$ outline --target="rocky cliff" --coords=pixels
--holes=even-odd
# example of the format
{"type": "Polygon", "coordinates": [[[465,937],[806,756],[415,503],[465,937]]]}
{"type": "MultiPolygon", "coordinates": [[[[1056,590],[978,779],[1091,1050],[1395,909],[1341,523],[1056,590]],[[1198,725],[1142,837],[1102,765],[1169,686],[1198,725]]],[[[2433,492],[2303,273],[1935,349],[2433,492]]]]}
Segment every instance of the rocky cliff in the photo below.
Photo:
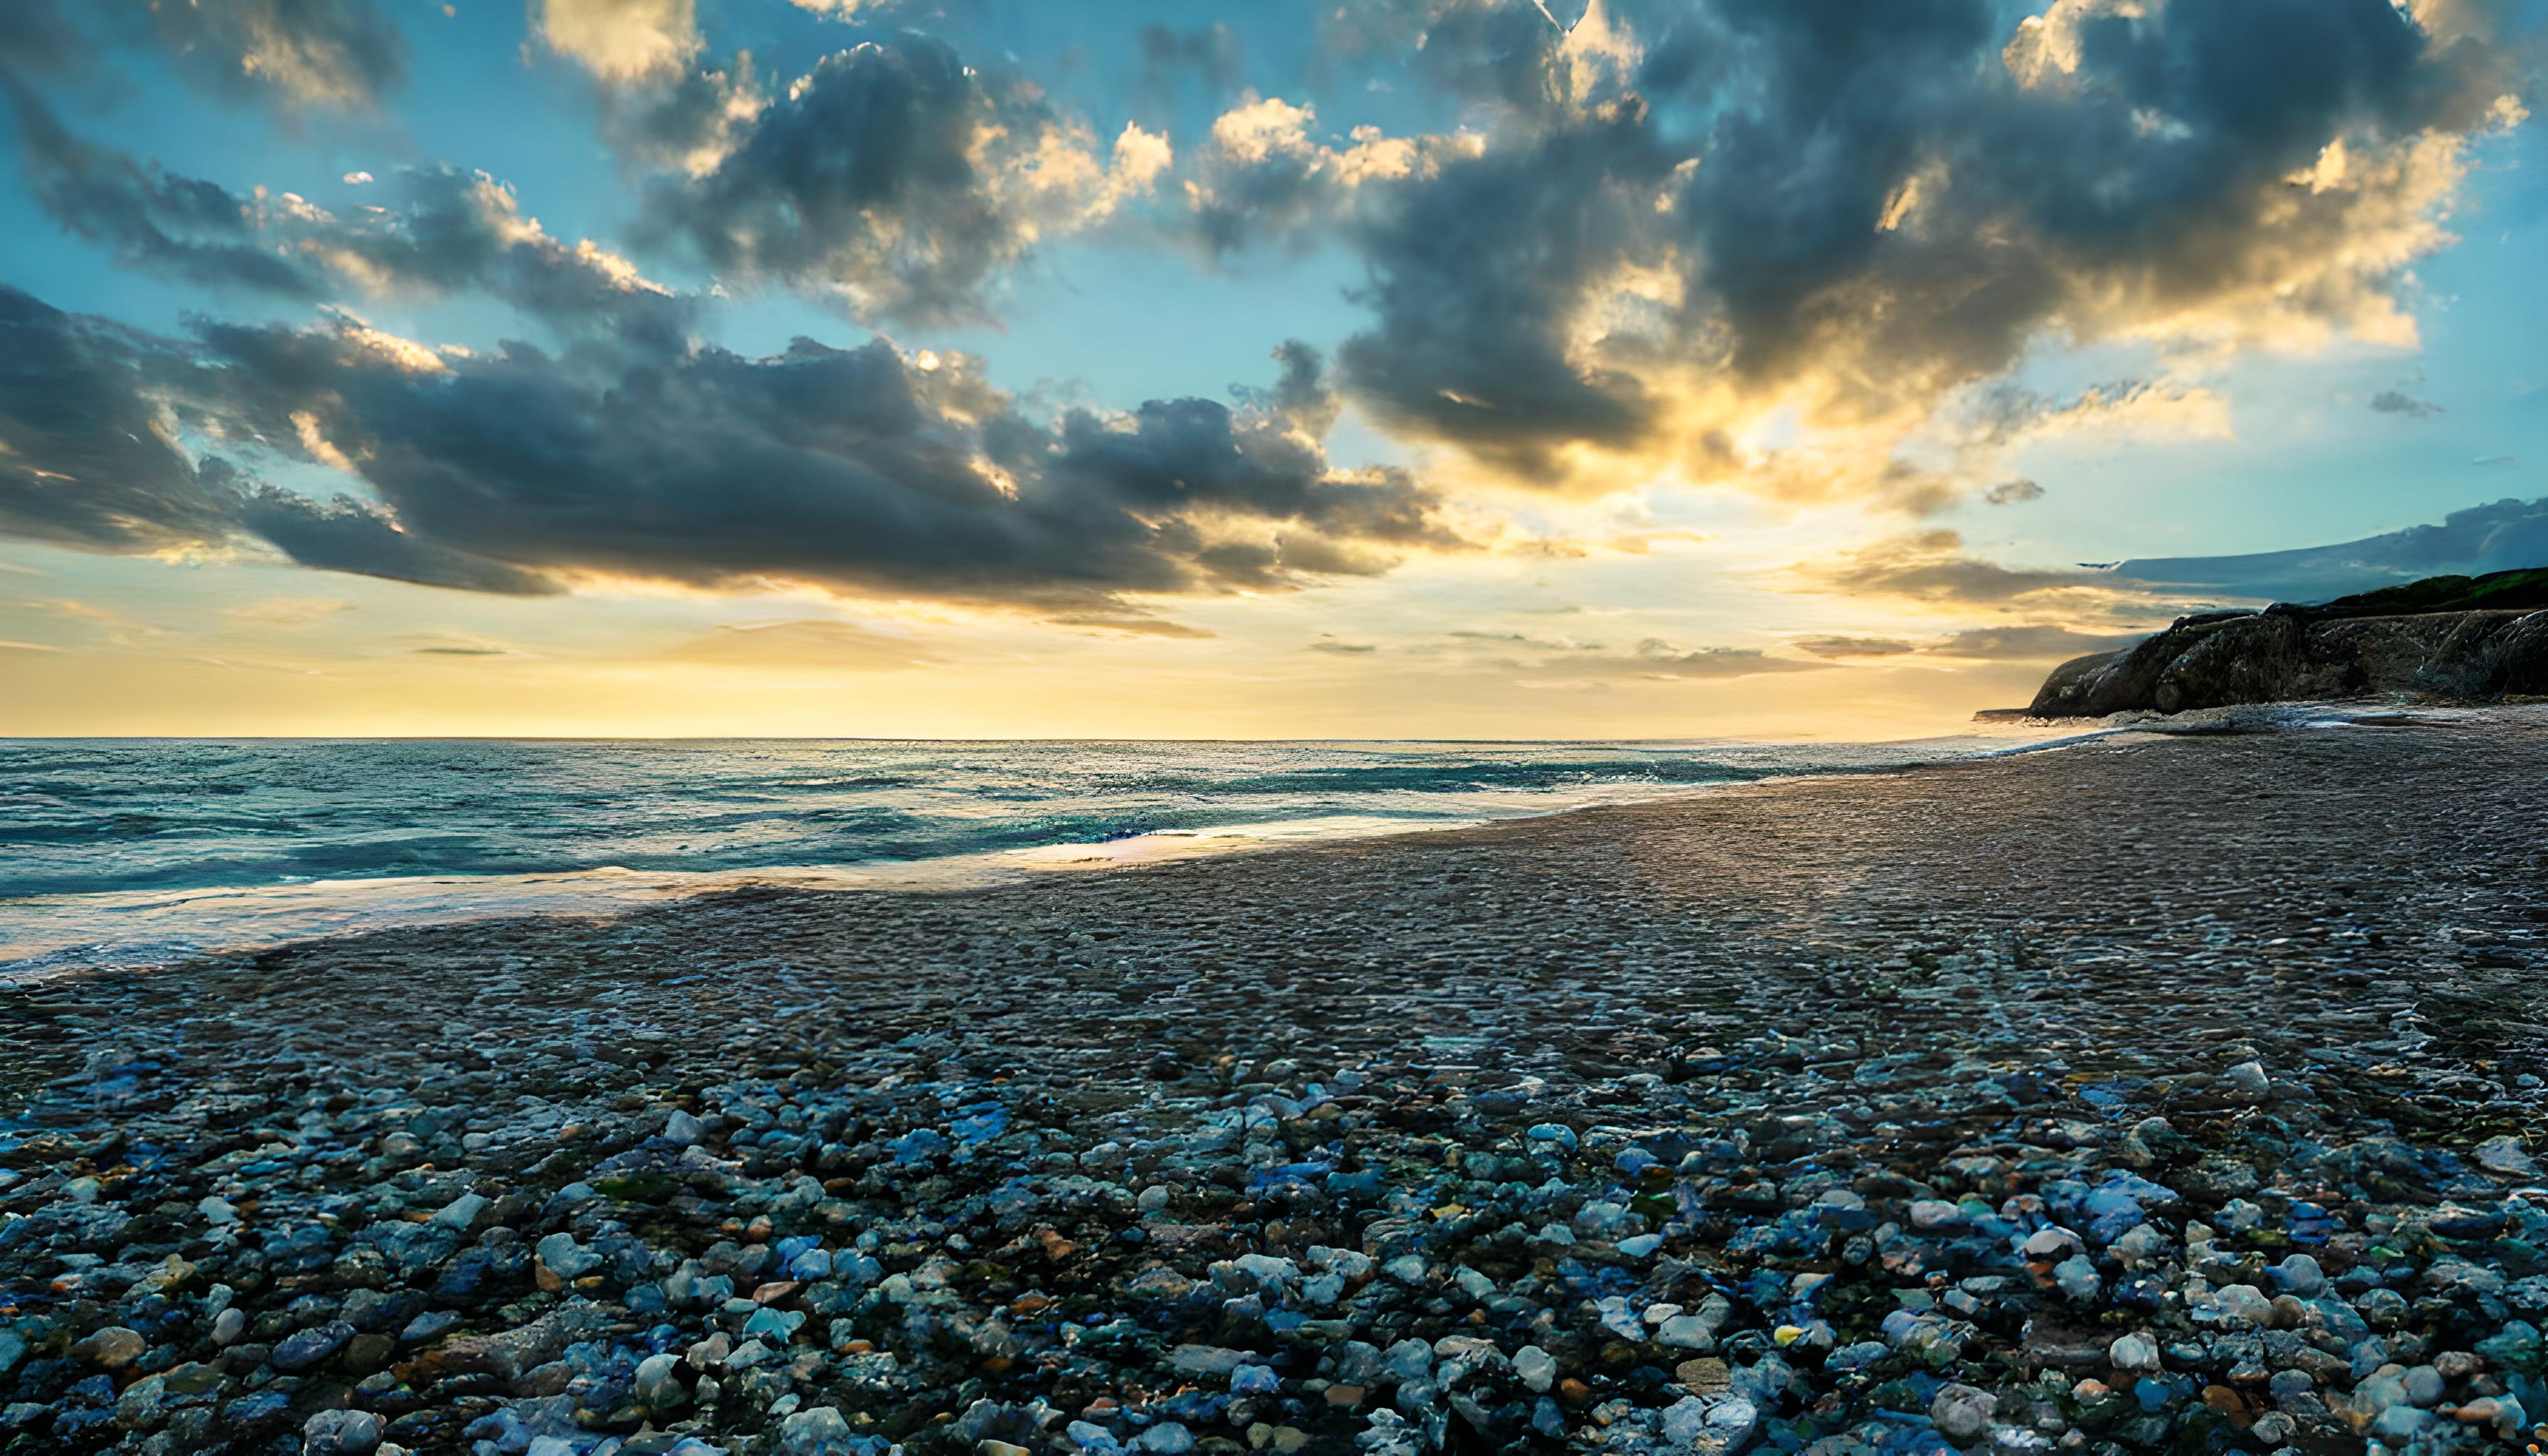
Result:
{"type": "Polygon", "coordinates": [[[2098,716],[2135,709],[2166,712],[2249,703],[2405,694],[2449,701],[2493,701],[2508,696],[2548,694],[2548,568],[2470,577],[2437,578],[2312,606],[2278,603],[2259,611],[2220,611],[2187,616],[2132,648],[2073,660],[2052,671],[2029,710],[2041,717],[2098,716]]]}

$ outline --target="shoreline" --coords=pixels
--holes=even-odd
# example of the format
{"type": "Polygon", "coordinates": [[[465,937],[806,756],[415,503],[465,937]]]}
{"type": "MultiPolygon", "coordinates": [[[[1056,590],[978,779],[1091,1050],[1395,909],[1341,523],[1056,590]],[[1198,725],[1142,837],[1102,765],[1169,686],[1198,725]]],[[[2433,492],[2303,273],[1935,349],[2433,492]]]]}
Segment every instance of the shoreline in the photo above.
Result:
{"type": "Polygon", "coordinates": [[[0,998],[0,1451],[252,1451],[343,1429],[391,1449],[682,1456],[992,1449],[1411,1453],[1444,1448],[2143,1451],[2209,1434],[2241,1449],[2496,1449],[2548,1410],[2536,1342],[2548,1306],[2541,1128],[2548,1105],[2548,904],[2534,846],[2548,815],[2548,713],[2485,710],[2395,732],[2138,735],[1905,772],[1769,779],[1676,799],[938,894],[735,893],[599,921],[510,920],[306,943],[165,972],[100,972],[0,998]]]}
{"type": "MultiPolygon", "coordinates": [[[[1117,839],[980,851],[932,859],[701,869],[634,869],[612,864],[502,874],[422,875],[178,887],[146,891],[43,893],[0,900],[0,911],[23,920],[49,909],[180,922],[199,919],[209,904],[239,926],[234,940],[216,942],[190,931],[142,941],[148,930],[131,931],[111,950],[73,933],[0,948],[0,995],[85,974],[160,970],[348,937],[539,918],[588,921],[650,911],[703,898],[768,889],[824,893],[961,893],[1022,883],[1049,873],[1142,867],[1189,860],[1250,856],[1525,822],[1603,808],[1655,804],[1751,784],[1906,772],[1950,759],[1781,772],[1692,783],[1657,782],[1639,796],[1415,824],[1353,814],[1237,823],[1205,829],[1158,831],[1117,839]],[[1313,833],[1304,830],[1347,822],[1357,827],[1313,833]]],[[[2099,727],[1974,752],[1971,761],[2086,743],[2120,730],[2099,727]]],[[[1880,750],[1929,740],[1849,746],[1880,750]]]]}

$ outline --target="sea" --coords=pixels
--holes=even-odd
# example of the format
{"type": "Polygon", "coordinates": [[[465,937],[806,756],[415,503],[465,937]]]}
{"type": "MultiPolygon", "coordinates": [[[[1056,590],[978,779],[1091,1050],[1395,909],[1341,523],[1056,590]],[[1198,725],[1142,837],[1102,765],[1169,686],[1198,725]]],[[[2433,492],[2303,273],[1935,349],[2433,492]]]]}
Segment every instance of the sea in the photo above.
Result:
{"type": "Polygon", "coordinates": [[[1782,744],[1718,741],[1598,743],[299,740],[0,740],[0,979],[26,981],[83,969],[152,965],[328,935],[519,914],[604,914],[754,883],[842,889],[957,888],[1028,876],[1486,822],[1692,793],[1778,776],[1875,772],[2016,751],[2074,738],[2037,724],[1906,742],[1782,744]]]}

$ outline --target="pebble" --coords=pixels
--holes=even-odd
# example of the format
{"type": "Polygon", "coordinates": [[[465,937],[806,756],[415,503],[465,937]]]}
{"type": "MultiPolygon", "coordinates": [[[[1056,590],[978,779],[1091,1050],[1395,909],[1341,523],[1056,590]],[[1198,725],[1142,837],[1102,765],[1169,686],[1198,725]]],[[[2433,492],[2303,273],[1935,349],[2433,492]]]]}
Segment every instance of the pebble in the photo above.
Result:
{"type": "Polygon", "coordinates": [[[2055,1266],[2052,1273],[2053,1282],[2060,1292],[2074,1301],[2085,1302],[2095,1299],[2103,1289],[2103,1279],[2096,1263],[2083,1253],[2072,1255],[2055,1266]]]}
{"type": "MultiPolygon", "coordinates": [[[[859,914],[778,895],[583,927],[479,927],[432,942],[443,962],[484,943],[525,948],[515,972],[389,962],[399,940],[336,943],[200,971],[253,1037],[119,1014],[111,1078],[28,1079],[0,1129],[0,1453],[860,1456],[1517,1450],[1870,1456],[1957,1447],[1994,1456],[2387,1447],[2432,1456],[2519,1450],[2548,1409],[2548,1205],[2521,1131],[2541,1126],[2535,1052],[2492,1018],[2540,1025],[2529,915],[2479,911],[2536,895],[2482,835],[2456,858],[2401,840],[2407,863],[2496,877],[2385,876],[2378,896],[2286,879],[2282,895],[2235,894],[2254,861],[2169,849],[2127,903],[2063,921],[2076,872],[2045,869],[1977,912],[1888,884],[1777,901],[1672,900],[1635,866],[1685,854],[1814,857],[1809,827],[1754,845],[1627,815],[1581,840],[1617,873],[1570,875],[1458,848],[1353,851],[1281,936],[1232,930],[1283,858],[1210,883],[1209,907],[1135,885],[1189,885],[1182,867],[1016,897],[875,897],[859,914]],[[313,1010],[343,1001],[370,956],[405,994],[359,998],[397,1034],[261,1023],[299,974],[313,1010]],[[2398,908],[2412,895],[2452,895],[2449,935],[2398,908]],[[1459,880],[1372,868],[1437,853],[1459,880]],[[1434,964],[1401,934],[1460,942],[1434,964]]],[[[2130,850],[2071,830],[2103,747],[2032,758],[2045,864],[2130,850]]],[[[2300,838],[2265,847],[2337,877],[2387,847],[2300,838]]]]}
{"type": "Polygon", "coordinates": [[[1989,1392],[1969,1385],[1950,1384],[1940,1389],[1928,1408],[1931,1420],[1942,1435],[1958,1447],[1971,1446],[1989,1432],[1997,1410],[1997,1398],[1989,1392]]]}
{"type": "Polygon", "coordinates": [[[2322,1269],[2314,1257],[2306,1253],[2292,1253],[2272,1266],[2269,1271],[2275,1285],[2281,1290],[2299,1299],[2308,1300],[2316,1298],[2325,1290],[2326,1282],[2322,1269]]]}
{"type": "Polygon", "coordinates": [[[275,1344],[271,1354],[271,1362],[277,1370],[293,1373],[309,1369],[330,1358],[351,1341],[355,1333],[351,1325],[341,1320],[328,1321],[293,1332],[275,1344]]]}
{"type": "Polygon", "coordinates": [[[2259,1061],[2250,1060],[2238,1063],[2229,1068],[2225,1074],[2225,1079],[2234,1091],[2251,1100],[2262,1099],[2271,1091],[2270,1079],[2263,1065],[2259,1061]]]}
{"type": "Polygon", "coordinates": [[[826,1406],[794,1411],[779,1421],[775,1450],[782,1456],[844,1456],[857,1449],[849,1422],[837,1408],[826,1406]]]}
{"type": "Polygon", "coordinates": [[[2160,1353],[2156,1344],[2145,1336],[2137,1333],[2122,1336],[2113,1341],[2109,1349],[2109,1362],[2116,1371],[2131,1374],[2155,1373],[2161,1369],[2160,1353]]]}
{"type": "Polygon", "coordinates": [[[1545,1394],[1554,1382],[1558,1367],[1555,1360],[1547,1351],[1536,1345],[1525,1345],[1513,1354],[1512,1363],[1515,1376],[1525,1389],[1537,1394],[1545,1394]]]}
{"type": "Polygon", "coordinates": [[[338,1409],[319,1411],[312,1415],[302,1427],[304,1456],[372,1456],[382,1446],[384,1423],[380,1415],[371,1411],[338,1409]]]}
{"type": "Polygon", "coordinates": [[[83,1337],[71,1346],[71,1354],[110,1370],[120,1370],[131,1365],[147,1350],[147,1342],[141,1334],[132,1328],[110,1325],[83,1337]]]}
{"type": "Polygon", "coordinates": [[[2490,1172],[2532,1178],[2540,1173],[2540,1165],[2525,1149],[2517,1138],[2506,1135],[2486,1139],[2473,1150],[2473,1155],[2480,1166],[2490,1172]]]}

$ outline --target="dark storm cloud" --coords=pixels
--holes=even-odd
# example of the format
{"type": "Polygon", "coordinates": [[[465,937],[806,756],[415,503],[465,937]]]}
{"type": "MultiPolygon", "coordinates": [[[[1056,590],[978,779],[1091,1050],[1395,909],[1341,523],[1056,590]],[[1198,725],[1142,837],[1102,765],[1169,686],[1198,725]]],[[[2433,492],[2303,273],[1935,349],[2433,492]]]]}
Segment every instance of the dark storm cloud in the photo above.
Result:
{"type": "Polygon", "coordinates": [[[770,281],[838,297],[861,317],[937,321],[981,318],[980,290],[1049,229],[1074,226],[1089,210],[1106,207],[1106,174],[1085,131],[1057,115],[1024,82],[998,82],[970,68],[944,42],[911,33],[828,56],[748,121],[707,110],[712,91],[678,113],[693,135],[712,118],[725,118],[730,148],[697,175],[661,180],[648,202],[652,237],[681,245],[721,276],[741,282],[770,281]]]}
{"type": "Polygon", "coordinates": [[[343,292],[429,298],[480,289],[560,327],[679,337],[695,306],[645,281],[631,265],[607,252],[551,237],[521,214],[512,192],[485,175],[442,165],[402,170],[385,185],[394,206],[368,206],[337,216],[295,195],[241,196],[207,180],[185,177],[71,135],[32,89],[0,70],[17,124],[26,175],[40,206],[66,229],[112,250],[120,265],[215,287],[309,301],[343,292]]]}
{"type": "Polygon", "coordinates": [[[1216,258],[1273,242],[1301,242],[1335,210],[1339,200],[1336,184],[1327,172],[1326,150],[1309,142],[1306,134],[1290,144],[1249,149],[1233,155],[1218,136],[1206,159],[1192,209],[1192,226],[1204,248],[1216,258]]]}
{"type": "Polygon", "coordinates": [[[1666,377],[1764,399],[1803,384],[1830,419],[1933,406],[1952,389],[2004,372],[2046,331],[2080,339],[2211,322],[2232,332],[2376,321],[2401,281],[2399,258],[2434,244],[2413,240],[2455,176],[2452,139],[2488,125],[2521,79],[2502,49],[2431,38],[2388,0],[2238,0],[2143,7],[2068,0],[2012,34],[1997,0],[1720,0],[1613,5],[1635,50],[1566,40],[1531,4],[1467,0],[1389,9],[1423,34],[1420,68],[1503,117],[1481,152],[1444,160],[1356,212],[1378,320],[1340,351],[1348,387],[1387,418],[1530,475],[1568,444],[1714,452],[1704,421],[1675,421],[1657,403],[1666,377]],[[1623,297],[1618,280],[1635,271],[1673,284],[1623,297]]]}
{"type": "Polygon", "coordinates": [[[1053,429],[1019,415],[961,360],[924,370],[881,342],[842,351],[800,339],[781,355],[756,359],[714,349],[652,360],[610,379],[589,382],[521,349],[428,374],[348,359],[315,409],[406,529],[455,549],[530,569],[612,573],[710,585],[774,577],[868,592],[1029,602],[1100,601],[1119,592],[1186,592],[1283,584],[1301,573],[1350,569],[1320,553],[1337,545],[1373,553],[1449,541],[1429,524],[1430,498],[1401,479],[1350,480],[1329,473],[1323,455],[1277,428],[1203,400],[1151,403],[1124,421],[1075,410],[1053,429]]]}
{"type": "Polygon", "coordinates": [[[134,31],[154,38],[189,81],[228,96],[265,101],[288,110],[318,107],[365,109],[402,84],[406,75],[406,43],[396,24],[376,0],[105,0],[101,7],[134,31]]]}
{"type": "Polygon", "coordinates": [[[1412,54],[1412,68],[1437,86],[1470,101],[1500,103],[1529,117],[1551,116],[1567,106],[1564,78],[1555,62],[1567,33],[1584,11],[1580,4],[1570,18],[1521,0],[1449,0],[1424,7],[1419,43],[1412,54]]]}
{"type": "Polygon", "coordinates": [[[1281,416],[1196,400],[1156,402],[1123,417],[1076,410],[1052,424],[1019,413],[965,357],[908,359],[883,341],[845,351],[802,340],[769,358],[631,339],[620,354],[555,357],[518,343],[491,355],[438,355],[344,319],[318,330],[202,322],[187,344],[136,335],[7,293],[8,371],[0,377],[0,532],[110,552],[259,538],[305,565],[474,591],[534,594],[589,574],[713,587],[780,580],[846,591],[1031,606],[1119,631],[1164,630],[1118,595],[1281,589],[1322,576],[1382,572],[1408,551],[1464,545],[1434,518],[1434,497],[1396,472],[1340,473],[1281,416]],[[198,466],[188,441],[219,441],[228,455],[330,464],[358,475],[378,500],[320,501],[259,484],[216,460],[198,466]]]}
{"type": "Polygon", "coordinates": [[[243,497],[233,517],[237,526],[264,539],[302,566],[458,590],[519,595],[555,594],[562,590],[556,583],[533,572],[454,551],[408,533],[376,507],[342,496],[324,503],[268,487],[243,497]]]}
{"type": "Polygon", "coordinates": [[[696,305],[647,281],[624,259],[587,243],[568,244],[522,216],[512,191],[481,173],[441,166],[402,170],[389,183],[399,207],[364,211],[345,221],[328,218],[295,221],[279,228],[337,272],[379,290],[436,296],[480,289],[562,328],[603,328],[671,343],[688,326],[696,305]]]}
{"type": "Polygon", "coordinates": [[[1107,500],[1137,516],[1221,514],[1295,522],[1299,529],[1279,541],[1208,547],[1205,554],[1234,579],[1271,576],[1296,567],[1333,574],[1365,574],[1350,553],[1337,554],[1337,543],[1354,542],[1388,546],[1452,546],[1457,542],[1432,516],[1433,499],[1402,472],[1378,472],[1363,480],[1330,476],[1321,447],[1270,421],[1246,419],[1215,401],[1184,399],[1143,404],[1126,422],[1080,410],[1066,416],[1043,470],[1048,480],[1082,498],[1107,500]]]}
{"type": "Polygon", "coordinates": [[[1341,406],[1320,351],[1303,341],[1289,338],[1272,351],[1279,368],[1278,382],[1263,402],[1267,410],[1291,422],[1295,428],[1315,440],[1323,440],[1335,424],[1341,406]]]}
{"type": "Polygon", "coordinates": [[[222,455],[198,454],[181,439],[182,430],[216,426],[228,444],[252,449],[299,433],[291,405],[314,381],[285,368],[266,381],[211,370],[189,349],[93,318],[68,315],[0,284],[0,535],[112,555],[222,548],[243,537],[260,538],[303,565],[467,590],[526,593],[557,590],[531,574],[406,535],[375,508],[347,498],[323,504],[261,484],[222,455]]]}
{"type": "Polygon", "coordinates": [[[88,143],[69,133],[38,95],[13,73],[0,68],[0,89],[7,93],[28,180],[39,205],[66,229],[112,250],[121,265],[165,273],[218,288],[235,287],[299,298],[315,297],[323,284],[313,269],[263,238],[253,205],[211,182],[174,175],[114,148],[88,143]]]}
{"type": "Polygon", "coordinates": [[[1641,115],[1631,113],[1447,162],[1433,178],[1408,187],[1390,215],[1365,235],[1374,274],[1364,295],[1380,316],[1376,326],[1347,340],[1338,357],[1352,391],[1392,422],[1460,444],[1522,472],[1544,468],[1544,451],[1569,441],[1631,448],[1646,434],[1655,406],[1639,376],[1625,368],[1583,363],[1568,335],[1591,281],[1632,259],[1652,186],[1670,171],[1670,159],[1652,148],[1641,115]]]}
{"type": "Polygon", "coordinates": [[[602,124],[605,140],[623,160],[642,168],[690,169],[694,161],[701,170],[728,154],[763,107],[750,54],[744,53],[724,70],[689,70],[669,83],[649,87],[605,89],[602,124]]]}
{"type": "Polygon", "coordinates": [[[1363,0],[1322,9],[1315,32],[1322,69],[1413,57],[1413,64],[1433,81],[1470,100],[1538,95],[1546,89],[1545,63],[1566,32],[1572,31],[1589,9],[1586,0],[1363,0]]]}
{"type": "Polygon", "coordinates": [[[101,320],[66,315],[0,284],[0,535],[86,550],[121,553],[168,550],[220,539],[233,504],[227,470],[200,471],[193,456],[169,439],[165,417],[142,394],[145,370],[157,344],[101,320]]]}

